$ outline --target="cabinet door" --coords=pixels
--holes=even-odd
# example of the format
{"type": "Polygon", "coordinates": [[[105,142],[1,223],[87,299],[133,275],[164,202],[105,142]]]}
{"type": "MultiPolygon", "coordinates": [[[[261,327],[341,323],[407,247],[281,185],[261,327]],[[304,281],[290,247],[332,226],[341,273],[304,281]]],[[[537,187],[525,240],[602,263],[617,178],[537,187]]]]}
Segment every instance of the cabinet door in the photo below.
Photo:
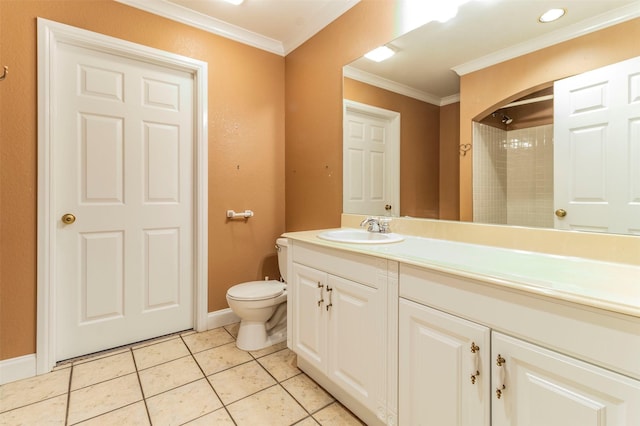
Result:
{"type": "Polygon", "coordinates": [[[494,426],[516,425],[521,426],[633,426],[640,425],[640,382],[586,363],[499,333],[493,333],[492,340],[493,358],[502,357],[500,368],[496,363],[492,363],[494,369],[493,402],[492,414],[494,426]],[[495,388],[500,388],[500,398],[498,398],[495,388]]]}
{"type": "MultiPolygon", "coordinates": [[[[385,364],[387,349],[386,342],[385,313],[379,290],[344,279],[329,275],[327,291],[329,322],[328,339],[330,343],[330,349],[328,377],[374,412],[379,413],[379,408],[386,406],[380,399],[385,397],[386,369],[385,364]]],[[[381,414],[385,419],[386,413],[383,408],[381,414]]]]}
{"type": "Polygon", "coordinates": [[[405,425],[422,425],[481,426],[490,424],[490,330],[486,327],[401,298],[399,304],[399,401],[398,424],[405,425]]]}
{"type": "Polygon", "coordinates": [[[318,368],[324,370],[326,362],[327,346],[326,321],[327,314],[325,306],[327,274],[323,272],[298,264],[294,263],[293,270],[294,300],[289,302],[289,308],[293,310],[293,341],[294,351],[301,357],[318,368]]]}

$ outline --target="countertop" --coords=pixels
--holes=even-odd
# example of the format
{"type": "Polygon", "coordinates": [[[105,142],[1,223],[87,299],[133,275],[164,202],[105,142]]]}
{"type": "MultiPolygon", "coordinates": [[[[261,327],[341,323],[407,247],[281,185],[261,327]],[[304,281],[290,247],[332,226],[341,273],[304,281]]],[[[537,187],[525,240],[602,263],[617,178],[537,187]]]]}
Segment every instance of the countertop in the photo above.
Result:
{"type": "Polygon", "coordinates": [[[325,229],[287,233],[282,236],[293,240],[346,251],[374,256],[509,288],[628,315],[640,317],[640,267],[632,265],[502,248],[405,235],[402,242],[381,244],[361,244],[330,242],[317,237],[325,229]]]}

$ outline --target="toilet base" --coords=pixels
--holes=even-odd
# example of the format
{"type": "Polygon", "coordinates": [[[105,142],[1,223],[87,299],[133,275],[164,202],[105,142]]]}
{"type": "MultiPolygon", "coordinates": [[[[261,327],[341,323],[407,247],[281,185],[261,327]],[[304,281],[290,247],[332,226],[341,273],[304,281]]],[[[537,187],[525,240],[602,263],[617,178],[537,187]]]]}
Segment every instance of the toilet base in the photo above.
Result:
{"type": "Polygon", "coordinates": [[[271,330],[268,333],[264,322],[246,321],[241,321],[236,341],[236,345],[240,350],[251,351],[263,349],[286,340],[286,321],[283,323],[276,326],[271,330]]]}

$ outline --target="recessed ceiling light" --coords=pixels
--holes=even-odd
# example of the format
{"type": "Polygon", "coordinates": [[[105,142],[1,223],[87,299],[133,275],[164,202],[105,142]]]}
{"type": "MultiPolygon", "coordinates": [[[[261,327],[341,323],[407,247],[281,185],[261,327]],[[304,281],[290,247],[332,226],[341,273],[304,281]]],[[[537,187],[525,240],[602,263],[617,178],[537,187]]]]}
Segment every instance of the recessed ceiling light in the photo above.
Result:
{"type": "Polygon", "coordinates": [[[561,9],[557,8],[555,9],[551,9],[546,12],[539,17],[539,22],[543,23],[547,23],[552,22],[560,18],[565,15],[566,11],[565,9],[561,9]]]}
{"type": "Polygon", "coordinates": [[[395,51],[390,48],[386,46],[381,46],[369,52],[364,55],[366,58],[376,62],[380,62],[385,60],[389,58],[395,54],[395,51]]]}
{"type": "Polygon", "coordinates": [[[240,5],[245,0],[223,0],[226,2],[230,3],[234,5],[240,5]]]}

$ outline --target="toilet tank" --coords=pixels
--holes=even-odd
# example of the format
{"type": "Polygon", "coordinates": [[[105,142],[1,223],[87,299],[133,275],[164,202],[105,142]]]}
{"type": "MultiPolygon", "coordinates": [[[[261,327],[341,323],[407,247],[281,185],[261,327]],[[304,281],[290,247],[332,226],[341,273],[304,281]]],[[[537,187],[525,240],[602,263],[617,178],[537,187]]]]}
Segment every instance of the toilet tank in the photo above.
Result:
{"type": "Polygon", "coordinates": [[[278,238],[276,242],[277,253],[278,257],[278,262],[280,273],[285,282],[287,281],[287,267],[288,245],[288,240],[285,238],[278,238]]]}

